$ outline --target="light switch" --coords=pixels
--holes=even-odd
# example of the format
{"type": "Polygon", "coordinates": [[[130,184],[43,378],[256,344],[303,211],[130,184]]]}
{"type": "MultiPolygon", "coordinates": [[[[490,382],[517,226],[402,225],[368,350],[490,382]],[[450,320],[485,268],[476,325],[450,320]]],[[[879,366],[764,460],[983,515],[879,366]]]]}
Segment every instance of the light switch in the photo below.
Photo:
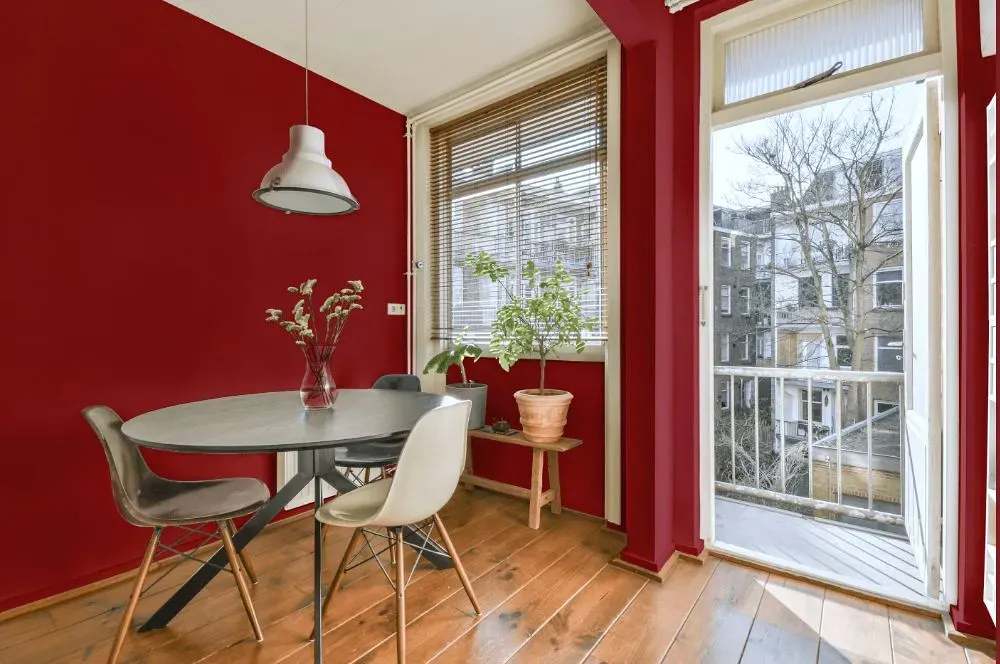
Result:
{"type": "Polygon", "coordinates": [[[388,303],[388,315],[393,316],[404,316],[406,313],[406,308],[405,304],[393,303],[388,303]]]}

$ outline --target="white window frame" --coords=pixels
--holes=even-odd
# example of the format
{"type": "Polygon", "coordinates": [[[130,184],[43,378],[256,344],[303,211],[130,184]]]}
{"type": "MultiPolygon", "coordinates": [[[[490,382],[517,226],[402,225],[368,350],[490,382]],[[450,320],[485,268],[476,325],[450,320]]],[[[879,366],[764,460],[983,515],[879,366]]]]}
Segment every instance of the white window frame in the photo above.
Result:
{"type": "MultiPolygon", "coordinates": [[[[482,85],[407,119],[409,165],[410,235],[407,242],[408,254],[404,272],[409,280],[407,291],[414,293],[408,311],[407,342],[409,371],[419,374],[427,360],[443,348],[445,342],[431,339],[431,277],[434,266],[426,264],[431,255],[429,183],[430,163],[430,129],[507,98],[604,56],[607,60],[607,97],[608,101],[606,258],[607,270],[607,340],[602,343],[589,345],[583,353],[564,352],[559,354],[558,361],[601,362],[604,366],[605,398],[605,519],[611,523],[621,524],[621,388],[620,261],[621,53],[620,44],[606,28],[482,85]]],[[[420,376],[425,391],[443,392],[445,379],[440,375],[420,376]]]]}
{"type": "Polygon", "coordinates": [[[874,272],[872,276],[872,308],[878,310],[898,310],[903,308],[904,304],[902,300],[905,299],[904,268],[901,266],[897,267],[885,267],[874,272]],[[878,299],[878,289],[879,285],[888,284],[898,284],[900,285],[901,300],[900,304],[879,304],[878,299]],[[898,281],[895,280],[882,282],[878,282],[878,276],[887,272],[898,272],[900,276],[898,281]]]}
{"type": "Polygon", "coordinates": [[[732,268],[732,250],[733,240],[731,236],[722,233],[720,240],[720,247],[721,267],[728,268],[732,268]]]}
{"type": "Polygon", "coordinates": [[[741,360],[745,361],[749,361],[751,359],[750,346],[750,334],[748,333],[743,335],[742,342],[742,347],[741,360]]]}
{"type": "MultiPolygon", "coordinates": [[[[959,339],[958,330],[959,256],[958,217],[959,183],[956,13],[954,0],[929,0],[936,3],[938,26],[936,47],[926,54],[844,74],[799,90],[783,91],[725,108],[715,106],[715,93],[724,62],[718,53],[720,37],[734,30],[757,30],[762,20],[775,19],[776,13],[808,13],[838,0],[752,0],[701,22],[701,55],[699,175],[701,222],[701,281],[712,294],[713,272],[712,255],[704,250],[713,228],[711,177],[711,137],[714,130],[896,84],[943,75],[942,143],[943,147],[943,256],[944,328],[942,336],[943,363],[945,370],[943,389],[944,477],[943,598],[927,600],[930,607],[937,612],[958,601],[958,539],[959,339]]],[[[715,469],[711,398],[704,398],[701,414],[701,534],[709,548],[721,548],[715,540],[714,487],[715,469]]],[[[702,394],[711,395],[714,385],[712,362],[714,321],[710,319],[702,330],[700,348],[702,372],[699,379],[702,394]]],[[[803,566],[798,572],[810,577],[810,571],[803,566]]]]}
{"type": "Polygon", "coordinates": [[[738,290],[738,298],[741,303],[741,315],[749,317],[751,313],[751,289],[748,287],[740,287],[738,290]]]}
{"type": "Polygon", "coordinates": [[[729,380],[724,380],[720,383],[723,388],[720,390],[719,399],[720,408],[723,412],[729,410],[732,404],[732,400],[730,392],[729,380]]]}
{"type": "Polygon", "coordinates": [[[728,284],[722,284],[720,287],[720,314],[724,316],[730,316],[732,313],[732,286],[728,284]]]}
{"type": "Polygon", "coordinates": [[[749,241],[740,241],[740,270],[750,270],[752,266],[751,251],[751,245],[749,241]]]}
{"type": "Polygon", "coordinates": [[[731,335],[728,333],[723,333],[720,338],[720,363],[731,363],[731,335]]]}

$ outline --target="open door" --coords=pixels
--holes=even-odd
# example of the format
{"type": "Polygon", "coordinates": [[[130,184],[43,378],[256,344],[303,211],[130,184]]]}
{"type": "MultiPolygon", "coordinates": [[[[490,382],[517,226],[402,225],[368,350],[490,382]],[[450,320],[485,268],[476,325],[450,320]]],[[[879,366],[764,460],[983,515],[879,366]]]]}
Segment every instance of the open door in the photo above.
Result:
{"type": "Polygon", "coordinates": [[[939,114],[940,86],[936,80],[927,81],[917,118],[905,137],[903,149],[905,236],[906,331],[904,354],[906,377],[906,429],[904,459],[904,487],[903,510],[906,529],[915,552],[918,566],[925,580],[928,598],[938,598],[940,594],[942,447],[942,427],[941,292],[943,281],[941,253],[942,241],[941,216],[941,143],[939,114]]]}

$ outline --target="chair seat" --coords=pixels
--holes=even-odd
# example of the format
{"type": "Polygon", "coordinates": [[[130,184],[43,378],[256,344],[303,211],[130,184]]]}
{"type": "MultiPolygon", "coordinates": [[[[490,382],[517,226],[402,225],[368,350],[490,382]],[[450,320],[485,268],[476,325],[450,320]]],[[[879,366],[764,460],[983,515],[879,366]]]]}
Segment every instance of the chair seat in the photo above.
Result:
{"type": "Polygon", "coordinates": [[[335,458],[337,465],[354,468],[379,468],[397,463],[405,441],[405,435],[401,440],[395,439],[352,445],[335,449],[335,458]]]}
{"type": "Polygon", "coordinates": [[[238,478],[184,482],[157,478],[147,487],[143,487],[139,492],[137,504],[139,519],[153,526],[165,526],[194,524],[224,520],[250,514],[258,510],[271,497],[264,482],[251,478],[238,478]]]}
{"type": "Polygon", "coordinates": [[[374,523],[374,519],[384,505],[393,481],[391,477],[370,483],[335,498],[322,506],[316,513],[316,519],[329,525],[355,528],[373,525],[393,527],[407,524],[396,524],[374,523]]]}

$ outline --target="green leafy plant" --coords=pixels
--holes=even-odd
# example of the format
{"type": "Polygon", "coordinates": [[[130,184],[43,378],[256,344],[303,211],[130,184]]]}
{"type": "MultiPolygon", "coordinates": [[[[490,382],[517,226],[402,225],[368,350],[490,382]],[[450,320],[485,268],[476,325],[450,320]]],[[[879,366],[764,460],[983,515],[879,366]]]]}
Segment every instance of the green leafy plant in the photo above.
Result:
{"type": "Polygon", "coordinates": [[[430,359],[423,370],[425,374],[430,373],[445,374],[450,367],[455,366],[459,367],[462,385],[469,385],[471,381],[468,380],[464,363],[465,359],[470,358],[475,362],[481,357],[482,349],[478,346],[464,341],[465,333],[463,332],[444,350],[430,359]]]}
{"type": "Polygon", "coordinates": [[[579,295],[569,288],[574,278],[559,261],[551,275],[543,276],[533,261],[528,260],[522,271],[526,294],[515,293],[508,282],[510,270],[504,267],[486,251],[466,257],[465,265],[473,267],[475,276],[488,278],[502,288],[507,298],[507,304],[500,308],[491,327],[490,350],[496,354],[501,367],[506,371],[525,355],[537,355],[540,362],[539,394],[545,394],[545,374],[547,357],[555,356],[558,349],[571,348],[579,354],[586,348],[582,333],[592,329],[594,321],[583,314],[579,295]]]}
{"type": "Polygon", "coordinates": [[[317,310],[314,305],[313,294],[317,279],[309,279],[297,286],[288,287],[288,292],[302,296],[293,307],[290,320],[282,320],[283,311],[279,309],[266,309],[266,321],[275,323],[289,334],[298,346],[336,346],[349,316],[354,311],[364,309],[360,302],[364,284],[359,280],[349,280],[346,287],[326,298],[317,311],[325,320],[325,325],[321,335],[317,335],[320,327],[316,324],[317,310]]]}

